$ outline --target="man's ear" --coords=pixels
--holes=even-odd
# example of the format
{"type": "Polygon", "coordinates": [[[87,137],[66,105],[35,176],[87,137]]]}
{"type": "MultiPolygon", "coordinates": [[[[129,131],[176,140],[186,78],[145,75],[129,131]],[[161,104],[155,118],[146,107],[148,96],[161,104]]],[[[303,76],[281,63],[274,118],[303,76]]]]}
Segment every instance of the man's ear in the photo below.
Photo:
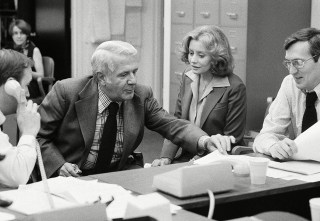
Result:
{"type": "Polygon", "coordinates": [[[101,72],[97,72],[97,80],[100,85],[105,85],[106,84],[105,81],[105,75],[101,72]]]}

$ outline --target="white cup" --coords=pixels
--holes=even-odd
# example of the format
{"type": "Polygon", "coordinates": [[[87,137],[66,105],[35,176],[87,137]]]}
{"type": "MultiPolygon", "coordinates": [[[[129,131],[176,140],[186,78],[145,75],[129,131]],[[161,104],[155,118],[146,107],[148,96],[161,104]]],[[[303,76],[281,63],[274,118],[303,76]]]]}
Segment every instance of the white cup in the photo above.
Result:
{"type": "Polygon", "coordinates": [[[257,158],[254,158],[249,161],[250,168],[250,172],[251,184],[258,184],[258,185],[267,183],[266,182],[266,175],[269,161],[270,161],[269,159],[260,157],[255,157],[257,158]]]}
{"type": "Polygon", "coordinates": [[[320,198],[313,198],[309,200],[310,207],[311,213],[312,221],[320,221],[320,198]]]}

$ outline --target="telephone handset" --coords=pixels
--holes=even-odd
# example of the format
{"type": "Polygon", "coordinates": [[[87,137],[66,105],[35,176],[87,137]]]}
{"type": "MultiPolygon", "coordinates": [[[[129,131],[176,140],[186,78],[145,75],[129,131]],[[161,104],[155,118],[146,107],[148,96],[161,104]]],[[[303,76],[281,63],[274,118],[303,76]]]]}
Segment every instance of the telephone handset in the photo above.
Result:
{"type": "Polygon", "coordinates": [[[20,100],[21,92],[22,89],[21,86],[18,81],[17,81],[13,79],[8,79],[5,84],[4,88],[6,93],[16,98],[17,102],[18,101],[20,100]]]}
{"type": "Polygon", "coordinates": [[[246,161],[237,159],[227,158],[229,159],[223,159],[215,161],[218,162],[223,162],[230,163],[232,167],[233,171],[234,174],[240,176],[246,176],[250,175],[250,169],[248,163],[246,161]]]}

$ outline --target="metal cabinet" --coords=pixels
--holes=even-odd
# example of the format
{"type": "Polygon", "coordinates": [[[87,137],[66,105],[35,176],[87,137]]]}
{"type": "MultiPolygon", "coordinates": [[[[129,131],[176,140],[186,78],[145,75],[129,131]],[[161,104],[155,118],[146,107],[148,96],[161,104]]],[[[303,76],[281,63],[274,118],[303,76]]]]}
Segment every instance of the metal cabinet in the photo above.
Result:
{"type": "Polygon", "coordinates": [[[195,3],[195,7],[194,16],[195,18],[194,22],[196,26],[201,25],[211,24],[212,25],[219,25],[219,15],[220,17],[219,9],[220,1],[218,0],[196,0],[195,3]]]}
{"type": "Polygon", "coordinates": [[[246,27],[247,25],[247,20],[248,0],[221,0],[221,26],[238,27],[246,27]]]}

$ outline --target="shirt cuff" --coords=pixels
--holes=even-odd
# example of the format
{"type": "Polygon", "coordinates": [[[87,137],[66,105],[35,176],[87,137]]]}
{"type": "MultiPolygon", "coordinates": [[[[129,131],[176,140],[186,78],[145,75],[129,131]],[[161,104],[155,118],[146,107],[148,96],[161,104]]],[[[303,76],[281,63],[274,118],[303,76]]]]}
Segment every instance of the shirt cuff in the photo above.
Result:
{"type": "Polygon", "coordinates": [[[205,147],[205,143],[207,139],[210,139],[210,137],[206,135],[201,137],[200,137],[198,141],[197,155],[202,156],[206,154],[207,153],[207,149],[205,147]]]}
{"type": "Polygon", "coordinates": [[[35,148],[36,146],[36,141],[37,143],[35,136],[31,135],[22,135],[20,138],[17,146],[24,145],[31,146],[29,147],[35,148]]]}

